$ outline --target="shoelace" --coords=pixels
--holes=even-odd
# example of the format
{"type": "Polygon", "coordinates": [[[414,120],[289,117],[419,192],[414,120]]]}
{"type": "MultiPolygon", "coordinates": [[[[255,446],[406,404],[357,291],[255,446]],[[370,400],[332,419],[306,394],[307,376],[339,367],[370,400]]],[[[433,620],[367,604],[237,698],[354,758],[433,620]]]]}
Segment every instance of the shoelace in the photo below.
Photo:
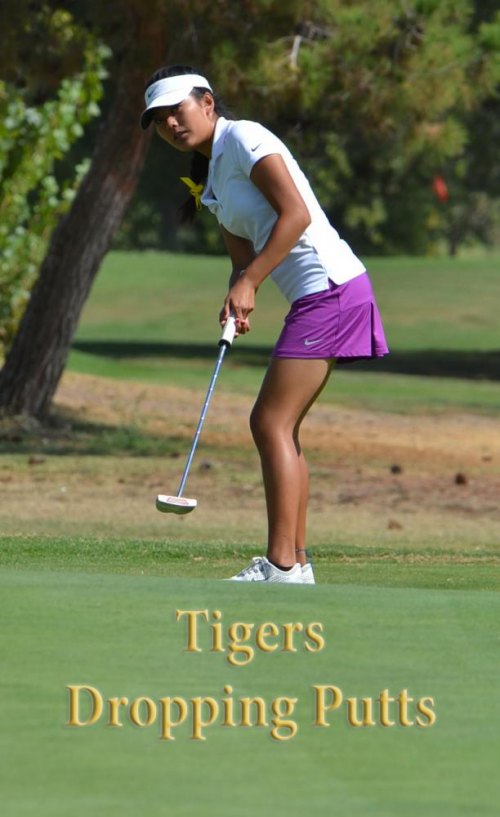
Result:
{"type": "Polygon", "coordinates": [[[243,576],[253,574],[257,574],[262,572],[260,566],[264,561],[263,557],[253,557],[251,565],[239,572],[238,576],[243,576]]]}

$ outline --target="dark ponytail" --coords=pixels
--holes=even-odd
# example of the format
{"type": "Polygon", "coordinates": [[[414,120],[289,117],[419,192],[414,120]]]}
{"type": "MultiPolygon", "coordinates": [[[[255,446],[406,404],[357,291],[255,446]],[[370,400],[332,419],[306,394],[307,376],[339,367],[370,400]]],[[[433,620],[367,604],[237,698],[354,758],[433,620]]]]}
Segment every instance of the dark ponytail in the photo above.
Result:
{"type": "MultiPolygon", "coordinates": [[[[182,64],[177,64],[170,66],[164,67],[156,71],[149,79],[146,84],[146,88],[161,79],[187,74],[196,74],[201,72],[191,66],[182,64]]],[[[209,158],[194,150],[190,170],[190,178],[197,184],[205,184],[207,179],[209,166],[209,158]]],[[[195,87],[191,95],[200,100],[206,92],[211,93],[214,99],[214,110],[217,115],[230,119],[234,118],[218,95],[207,88],[195,87]]],[[[193,223],[197,211],[195,198],[190,194],[188,198],[179,208],[177,215],[178,224],[193,223]]]]}

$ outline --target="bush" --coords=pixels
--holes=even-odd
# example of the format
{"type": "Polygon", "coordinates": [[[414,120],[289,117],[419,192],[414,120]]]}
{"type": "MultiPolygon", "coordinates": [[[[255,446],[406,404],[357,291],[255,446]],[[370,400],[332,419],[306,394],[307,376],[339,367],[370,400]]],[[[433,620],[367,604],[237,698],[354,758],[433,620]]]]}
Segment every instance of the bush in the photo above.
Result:
{"type": "Polygon", "coordinates": [[[102,94],[102,84],[105,76],[104,63],[109,53],[107,48],[89,39],[84,55],[84,63],[80,72],[62,81],[54,98],[37,107],[27,104],[22,93],[12,85],[0,81],[0,184],[2,191],[0,201],[0,351],[7,351],[17,330],[51,234],[58,220],[70,205],[79,183],[86,171],[88,162],[84,161],[74,168],[71,176],[63,180],[58,179],[55,171],[57,162],[63,158],[71,146],[83,133],[83,126],[99,112],[98,102],[102,94]]]}

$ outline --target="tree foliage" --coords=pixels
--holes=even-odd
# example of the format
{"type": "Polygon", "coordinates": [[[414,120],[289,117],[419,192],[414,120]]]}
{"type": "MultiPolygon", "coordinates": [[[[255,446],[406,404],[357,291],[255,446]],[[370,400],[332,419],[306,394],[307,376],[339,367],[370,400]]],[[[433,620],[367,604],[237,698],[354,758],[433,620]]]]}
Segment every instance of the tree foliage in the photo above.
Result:
{"type": "Polygon", "coordinates": [[[478,42],[481,53],[478,63],[482,88],[487,91],[480,94],[480,104],[463,114],[462,121],[467,133],[467,143],[461,155],[452,158],[443,164],[442,172],[447,179],[449,191],[449,206],[440,208],[436,216],[435,234],[446,236],[450,253],[454,254],[460,246],[469,243],[480,243],[491,246],[500,244],[500,155],[498,148],[500,137],[500,14],[497,1],[476,2],[471,25],[471,29],[478,42]]]}
{"type": "MultiPolygon", "coordinates": [[[[140,0],[125,0],[121,3],[100,4],[99,12],[103,11],[102,30],[95,19],[93,27],[87,17],[91,3],[70,3],[78,15],[77,22],[100,40],[104,40],[104,30],[114,46],[113,59],[108,62],[111,75],[105,119],[96,135],[91,163],[79,186],[68,210],[58,222],[52,234],[32,292],[0,374],[0,410],[10,414],[25,414],[39,418],[46,417],[63,371],[81,312],[101,263],[132,196],[150,139],[138,127],[138,105],[143,89],[147,59],[158,60],[164,45],[164,18],[151,12],[153,1],[146,5],[140,0]]],[[[62,7],[57,0],[49,6],[62,7]]]]}
{"type": "MultiPolygon", "coordinates": [[[[56,174],[57,162],[63,158],[74,141],[82,136],[84,125],[100,112],[97,103],[101,96],[104,65],[108,50],[87,35],[77,73],[62,80],[54,96],[37,105],[28,102],[30,96],[40,96],[40,85],[34,95],[32,86],[17,87],[11,82],[0,82],[0,182],[1,186],[0,209],[0,348],[8,349],[14,336],[53,230],[58,220],[68,209],[81,179],[88,167],[88,160],[73,168],[71,175],[61,180],[56,174]]],[[[67,12],[54,12],[49,16],[43,8],[44,22],[57,29],[66,43],[74,39],[74,22],[67,12]]]]}
{"type": "MultiPolygon", "coordinates": [[[[295,63],[291,57],[297,34],[263,44],[248,65],[245,80],[254,91],[245,98],[245,107],[252,118],[268,111],[303,162],[328,213],[335,222],[340,222],[355,246],[370,250],[423,252],[427,249],[426,222],[436,206],[431,189],[432,176],[444,165],[464,156],[468,140],[467,119],[492,94],[499,81],[497,39],[500,32],[499,19],[471,28],[473,5],[469,0],[416,0],[406,3],[395,0],[379,0],[375,6],[370,0],[330,0],[313,4],[311,25],[297,29],[302,35],[295,63]]],[[[220,80],[234,99],[233,79],[239,58],[236,50],[230,46],[219,59],[222,64],[220,80]]],[[[235,93],[243,100],[244,86],[240,86],[235,93]]]]}
{"type": "MultiPolygon", "coordinates": [[[[432,181],[436,173],[444,173],[450,182],[451,201],[458,206],[453,179],[470,160],[471,135],[477,118],[495,94],[500,82],[499,49],[500,21],[491,4],[481,12],[472,0],[380,0],[375,4],[369,0],[297,0],[287,4],[265,0],[219,3],[189,0],[178,7],[178,35],[171,58],[193,62],[207,72],[237,117],[259,119],[281,135],[299,158],[331,219],[360,252],[429,252],[449,232],[453,207],[443,208],[432,194],[432,181]]],[[[161,235],[151,228],[162,211],[171,222],[171,214],[159,191],[160,150],[152,157],[150,178],[144,177],[141,193],[125,224],[127,247],[143,241],[146,233],[161,247],[161,235]]],[[[189,248],[215,246],[213,223],[202,218],[189,248]]],[[[163,166],[168,164],[169,190],[175,182],[176,159],[165,160],[163,166]]],[[[171,232],[163,227],[169,247],[175,244],[171,232]]]]}
{"type": "MultiPolygon", "coordinates": [[[[37,121],[33,143],[23,151],[24,132],[17,114],[5,117],[18,135],[15,149],[4,124],[6,189],[17,212],[4,235],[23,275],[31,262],[22,252],[39,252],[54,219],[58,218],[32,294],[0,375],[0,409],[44,418],[49,410],[85,300],[133,194],[150,138],[137,127],[145,79],[160,63],[189,62],[208,75],[239,118],[256,118],[280,134],[291,146],[310,177],[327,213],[359,252],[424,252],[444,234],[454,247],[467,234],[487,236],[485,212],[491,220],[500,191],[494,182],[500,175],[497,151],[490,151],[492,167],[488,173],[478,115],[491,135],[498,134],[498,111],[500,19],[494,0],[337,0],[133,0],[46,0],[40,5],[28,0],[3,0],[0,23],[6,42],[0,57],[4,107],[37,121]],[[65,215],[60,217],[71,194],[37,148],[38,133],[56,156],[78,135],[82,122],[92,111],[93,100],[80,122],[74,89],[88,36],[106,44],[112,52],[104,118],[94,140],[92,161],[65,215]],[[432,184],[439,175],[449,187],[449,204],[436,200],[432,184]],[[71,13],[74,25],[64,25],[64,12],[71,13]],[[72,79],[61,87],[61,98],[55,90],[65,76],[72,79]],[[16,243],[16,230],[24,231],[25,241],[16,243]],[[477,179],[489,177],[487,190],[477,179]],[[16,167],[23,170],[13,183],[16,167]]],[[[154,184],[145,185],[122,235],[128,247],[160,241],[161,219],[156,218],[158,203],[171,196],[178,165],[165,151],[154,151],[154,184]]],[[[217,247],[215,222],[201,219],[193,240],[205,249],[217,247]]]]}

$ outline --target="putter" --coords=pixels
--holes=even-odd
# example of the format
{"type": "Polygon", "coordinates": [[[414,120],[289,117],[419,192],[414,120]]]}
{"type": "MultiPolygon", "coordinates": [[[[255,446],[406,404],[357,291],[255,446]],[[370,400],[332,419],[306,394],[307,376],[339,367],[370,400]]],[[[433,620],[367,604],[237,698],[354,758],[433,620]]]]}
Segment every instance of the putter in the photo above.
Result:
{"type": "Polygon", "coordinates": [[[193,440],[190,451],[176,496],[160,495],[156,497],[156,509],[164,513],[187,514],[197,507],[197,499],[182,496],[204,422],[210,401],[226,350],[233,342],[236,330],[235,318],[230,316],[225,325],[218,344],[219,352],[200,417],[193,440]]]}

